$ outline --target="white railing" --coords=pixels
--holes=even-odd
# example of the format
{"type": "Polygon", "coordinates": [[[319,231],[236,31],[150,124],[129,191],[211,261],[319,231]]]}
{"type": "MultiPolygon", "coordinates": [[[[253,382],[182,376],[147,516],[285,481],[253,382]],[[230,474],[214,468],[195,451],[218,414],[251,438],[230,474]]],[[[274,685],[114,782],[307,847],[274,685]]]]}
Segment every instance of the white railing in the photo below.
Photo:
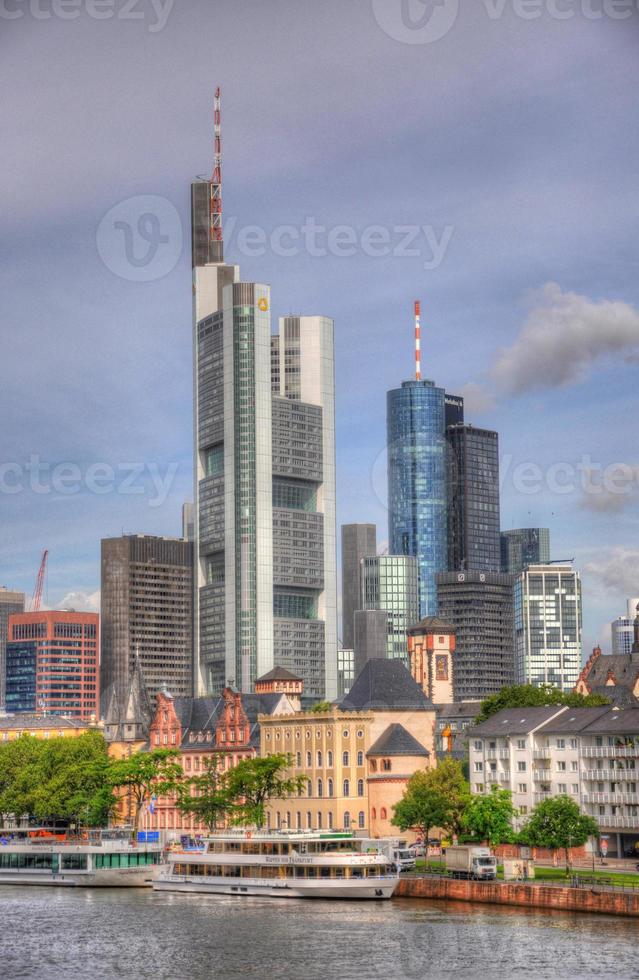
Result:
{"type": "Polygon", "coordinates": [[[587,746],[581,745],[581,756],[587,758],[635,758],[639,759],[639,746],[587,746]]]}
{"type": "Polygon", "coordinates": [[[504,771],[499,774],[499,778],[500,782],[509,783],[511,778],[511,774],[510,771],[504,771]]]}
{"type": "Polygon", "coordinates": [[[550,790],[545,792],[534,792],[533,797],[535,803],[541,802],[553,796],[550,790]]]}
{"type": "Polygon", "coordinates": [[[617,769],[601,769],[597,770],[582,770],[582,779],[589,781],[602,781],[611,780],[619,782],[632,782],[639,781],[639,773],[637,770],[617,769]]]}
{"type": "Polygon", "coordinates": [[[549,747],[547,748],[540,748],[533,750],[533,757],[535,760],[546,759],[550,759],[551,755],[551,751],[549,747]]]}
{"type": "Polygon", "coordinates": [[[596,793],[583,793],[583,799],[584,803],[600,803],[623,804],[631,804],[635,805],[639,804],[639,794],[635,793],[621,793],[600,792],[596,793]]]}
{"type": "Polygon", "coordinates": [[[639,831],[639,815],[634,817],[628,816],[605,816],[594,813],[590,813],[597,822],[601,830],[616,828],[626,828],[639,831]]]}
{"type": "Polygon", "coordinates": [[[498,780],[498,774],[495,772],[490,772],[486,774],[486,779],[484,780],[488,783],[496,783],[498,780]]]}
{"type": "Polygon", "coordinates": [[[495,749],[488,749],[486,752],[486,758],[490,760],[496,760],[497,758],[497,750],[495,749]]]}
{"type": "Polygon", "coordinates": [[[510,758],[510,750],[507,748],[501,748],[499,751],[499,758],[502,760],[506,760],[510,758]]]}
{"type": "Polygon", "coordinates": [[[551,770],[543,769],[545,770],[537,770],[533,771],[533,778],[535,782],[549,782],[551,779],[551,770]]]}

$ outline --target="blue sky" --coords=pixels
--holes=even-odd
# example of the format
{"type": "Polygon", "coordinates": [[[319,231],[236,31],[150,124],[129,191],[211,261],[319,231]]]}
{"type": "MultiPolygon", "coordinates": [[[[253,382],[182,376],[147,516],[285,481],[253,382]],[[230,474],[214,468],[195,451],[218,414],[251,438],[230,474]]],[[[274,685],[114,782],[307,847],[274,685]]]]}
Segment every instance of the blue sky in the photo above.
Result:
{"type": "Polygon", "coordinates": [[[137,0],[132,20],[121,0],[96,10],[89,0],[51,7],[46,0],[7,1],[0,12],[3,153],[1,413],[0,584],[32,590],[42,548],[50,548],[49,605],[77,592],[91,597],[99,587],[99,538],[124,531],[178,534],[181,502],[191,496],[191,306],[188,213],[190,180],[210,171],[212,96],[216,83],[224,89],[224,208],[228,229],[227,259],[240,262],[243,278],[271,283],[274,316],[290,312],[323,313],[336,319],[338,521],[377,521],[381,541],[387,537],[384,492],[385,392],[412,375],[412,300],[423,300],[424,373],[454,392],[467,391],[470,421],[498,429],[503,465],[502,526],[548,525],[555,558],[574,557],[584,577],[585,649],[608,637],[606,625],[639,590],[637,404],[639,329],[637,122],[639,11],[617,20],[596,0],[564,0],[570,19],[558,20],[545,0],[530,21],[516,3],[462,0],[456,21],[438,41],[422,37],[437,16],[455,15],[455,0],[324,0],[321,4],[287,1],[137,0]],[[150,211],[168,240],[157,247],[165,265],[123,265],[120,233],[102,219],[111,211],[127,225],[150,211]],[[612,464],[600,493],[585,493],[565,466],[593,470],[595,487],[612,464]],[[320,252],[334,230],[329,254],[311,254],[300,229],[321,225],[320,252]],[[524,493],[517,465],[539,466],[538,488],[524,493]],[[288,252],[271,245],[281,226],[288,252]]]}

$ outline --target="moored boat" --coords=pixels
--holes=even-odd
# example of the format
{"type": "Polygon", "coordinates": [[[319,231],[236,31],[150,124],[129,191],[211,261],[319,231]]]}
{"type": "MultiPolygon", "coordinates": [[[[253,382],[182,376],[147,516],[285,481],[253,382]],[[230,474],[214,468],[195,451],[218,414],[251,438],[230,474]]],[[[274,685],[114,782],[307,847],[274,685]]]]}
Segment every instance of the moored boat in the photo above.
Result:
{"type": "Polygon", "coordinates": [[[0,837],[0,885],[39,885],[101,887],[149,887],[161,864],[163,851],[160,844],[136,844],[128,833],[120,831],[96,830],[77,836],[60,833],[25,831],[5,831],[0,837]]]}
{"type": "Polygon", "coordinates": [[[398,876],[389,859],[383,852],[379,841],[355,837],[352,833],[297,831],[228,831],[205,838],[199,852],[171,849],[168,853],[168,862],[152,883],[155,890],[285,898],[362,899],[390,898],[397,886],[398,876]]]}

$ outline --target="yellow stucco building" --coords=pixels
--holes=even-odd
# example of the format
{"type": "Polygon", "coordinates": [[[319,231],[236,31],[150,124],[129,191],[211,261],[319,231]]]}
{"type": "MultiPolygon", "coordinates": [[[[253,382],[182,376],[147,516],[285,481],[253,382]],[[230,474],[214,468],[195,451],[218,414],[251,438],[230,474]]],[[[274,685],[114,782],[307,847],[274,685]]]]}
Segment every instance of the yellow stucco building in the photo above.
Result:
{"type": "Polygon", "coordinates": [[[95,727],[88,722],[54,715],[40,715],[21,713],[12,715],[0,716],[0,742],[11,741],[24,735],[29,735],[36,738],[43,739],[62,737],[72,737],[84,734],[95,727]]]}
{"type": "Polygon", "coordinates": [[[305,775],[308,788],[298,796],[272,802],[267,809],[267,822],[273,827],[288,827],[292,829],[353,829],[376,837],[398,835],[398,830],[391,825],[392,807],[399,801],[413,772],[435,766],[435,708],[399,660],[370,660],[341,704],[326,711],[303,711],[281,716],[260,716],[261,736],[260,755],[283,753],[291,756],[291,775],[305,775]]]}

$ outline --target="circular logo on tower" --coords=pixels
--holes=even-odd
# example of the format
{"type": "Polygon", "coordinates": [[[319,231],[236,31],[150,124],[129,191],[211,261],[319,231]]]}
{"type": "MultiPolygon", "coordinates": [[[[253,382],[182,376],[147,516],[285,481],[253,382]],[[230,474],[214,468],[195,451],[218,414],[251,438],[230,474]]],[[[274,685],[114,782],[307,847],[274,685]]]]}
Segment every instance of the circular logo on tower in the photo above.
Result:
{"type": "Polygon", "coordinates": [[[258,300],[257,306],[259,310],[263,312],[267,312],[269,308],[268,298],[263,297],[258,300]]]}

